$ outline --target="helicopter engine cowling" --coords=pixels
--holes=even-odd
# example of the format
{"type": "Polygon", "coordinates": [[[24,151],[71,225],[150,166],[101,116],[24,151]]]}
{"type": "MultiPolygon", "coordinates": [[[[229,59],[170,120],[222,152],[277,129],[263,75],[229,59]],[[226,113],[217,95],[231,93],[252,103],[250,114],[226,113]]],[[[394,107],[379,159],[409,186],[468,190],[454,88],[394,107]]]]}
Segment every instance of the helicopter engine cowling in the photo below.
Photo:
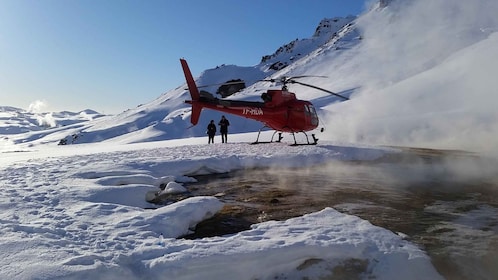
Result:
{"type": "Polygon", "coordinates": [[[287,102],[289,102],[297,100],[295,94],[291,92],[280,90],[269,90],[265,93],[264,93],[262,97],[265,102],[265,106],[270,107],[276,107],[281,105],[287,102]]]}

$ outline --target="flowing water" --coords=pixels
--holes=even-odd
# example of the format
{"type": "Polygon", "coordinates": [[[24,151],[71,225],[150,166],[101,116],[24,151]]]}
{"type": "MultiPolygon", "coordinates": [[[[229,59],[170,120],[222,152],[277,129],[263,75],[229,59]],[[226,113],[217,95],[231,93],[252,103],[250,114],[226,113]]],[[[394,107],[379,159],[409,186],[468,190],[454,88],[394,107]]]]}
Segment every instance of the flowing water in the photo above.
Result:
{"type": "Polygon", "coordinates": [[[401,153],[387,156],[376,161],[356,162],[331,162],[324,165],[292,169],[279,168],[242,170],[232,173],[196,177],[198,182],[187,186],[192,195],[215,195],[227,204],[225,208],[215,217],[198,225],[196,232],[190,238],[231,233],[246,229],[251,224],[268,220],[282,220],[321,210],[326,207],[332,207],[342,212],[358,216],[369,221],[373,224],[390,230],[403,236],[426,251],[438,271],[448,279],[498,279],[498,177],[496,161],[483,159],[465,153],[416,149],[409,149],[401,153]]]}

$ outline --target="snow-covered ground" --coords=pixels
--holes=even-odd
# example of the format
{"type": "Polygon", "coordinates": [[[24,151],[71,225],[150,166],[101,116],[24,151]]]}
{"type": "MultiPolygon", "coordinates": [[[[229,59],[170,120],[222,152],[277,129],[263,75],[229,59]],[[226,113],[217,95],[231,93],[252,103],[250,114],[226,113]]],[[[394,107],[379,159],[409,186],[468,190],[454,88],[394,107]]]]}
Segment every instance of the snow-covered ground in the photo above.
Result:
{"type": "Polygon", "coordinates": [[[58,147],[19,152],[3,153],[1,158],[0,199],[0,278],[5,279],[261,279],[300,279],[304,277],[316,278],[338,272],[342,268],[355,268],[361,277],[383,279],[436,279],[440,278],[424,251],[390,231],[373,225],[357,217],[341,213],[331,208],[285,221],[270,221],[253,225],[252,229],[231,235],[191,240],[177,238],[189,233],[197,223],[212,216],[223,208],[223,203],[215,197],[193,197],[160,208],[145,201],[146,193],[158,189],[161,183],[180,184],[194,180],[191,175],[230,171],[242,168],[280,166],[303,166],[334,160],[372,160],[395,150],[369,147],[323,144],[315,146],[290,147],[288,143],[255,145],[242,142],[255,134],[230,135],[232,143],[208,145],[205,137],[142,144],[112,145],[99,144],[58,147]]]}

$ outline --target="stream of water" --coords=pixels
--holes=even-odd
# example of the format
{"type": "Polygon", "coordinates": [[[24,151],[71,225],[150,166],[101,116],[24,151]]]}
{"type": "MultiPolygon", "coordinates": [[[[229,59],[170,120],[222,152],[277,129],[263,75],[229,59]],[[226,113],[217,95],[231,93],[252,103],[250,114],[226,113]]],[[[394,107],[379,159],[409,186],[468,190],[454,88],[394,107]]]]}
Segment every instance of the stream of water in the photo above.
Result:
{"type": "Polygon", "coordinates": [[[251,224],[268,220],[282,220],[321,210],[326,207],[332,207],[342,212],[358,216],[374,224],[398,233],[419,246],[427,252],[437,270],[448,279],[498,279],[498,175],[495,161],[483,159],[468,155],[444,155],[417,151],[408,157],[389,157],[371,162],[332,162],[324,165],[291,169],[278,168],[242,170],[232,173],[197,177],[198,182],[187,186],[192,195],[215,195],[227,204],[224,210],[213,219],[199,225],[193,238],[244,230],[251,224]]]}

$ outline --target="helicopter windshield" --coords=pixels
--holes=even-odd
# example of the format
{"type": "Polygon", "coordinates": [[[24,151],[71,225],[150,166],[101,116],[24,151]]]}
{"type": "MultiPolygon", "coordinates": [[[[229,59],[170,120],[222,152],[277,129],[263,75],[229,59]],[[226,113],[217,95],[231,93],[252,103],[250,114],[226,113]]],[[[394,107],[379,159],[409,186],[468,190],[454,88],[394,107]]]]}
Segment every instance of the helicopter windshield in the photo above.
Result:
{"type": "Polygon", "coordinates": [[[314,107],[310,105],[306,105],[306,110],[311,116],[315,116],[317,115],[314,107]]]}
{"type": "Polygon", "coordinates": [[[306,114],[307,112],[310,116],[311,124],[316,125],[318,125],[318,117],[315,108],[311,105],[307,105],[305,106],[306,110],[306,114]]]}

